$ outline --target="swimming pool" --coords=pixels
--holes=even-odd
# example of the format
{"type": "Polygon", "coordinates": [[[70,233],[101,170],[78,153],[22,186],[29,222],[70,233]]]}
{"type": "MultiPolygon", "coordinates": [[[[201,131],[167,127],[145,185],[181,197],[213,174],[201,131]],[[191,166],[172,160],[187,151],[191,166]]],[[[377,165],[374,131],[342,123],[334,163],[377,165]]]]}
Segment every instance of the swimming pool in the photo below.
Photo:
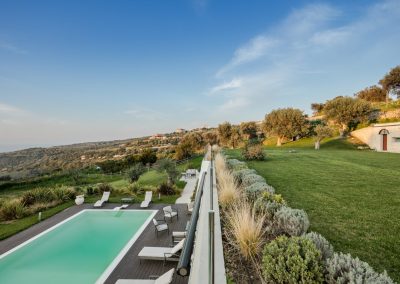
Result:
{"type": "Polygon", "coordinates": [[[0,256],[0,280],[1,284],[12,283],[55,283],[59,284],[70,283],[103,283],[146,227],[157,212],[153,210],[94,210],[88,209],[80,212],[6,253],[0,256]]]}

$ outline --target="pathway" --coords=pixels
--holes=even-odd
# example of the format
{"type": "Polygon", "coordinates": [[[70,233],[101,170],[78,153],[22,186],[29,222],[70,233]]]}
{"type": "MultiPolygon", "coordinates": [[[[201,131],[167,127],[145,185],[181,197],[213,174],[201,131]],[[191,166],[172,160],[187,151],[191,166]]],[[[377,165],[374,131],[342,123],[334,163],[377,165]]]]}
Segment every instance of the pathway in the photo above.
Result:
{"type": "Polygon", "coordinates": [[[186,178],[183,177],[180,179],[187,182],[182,192],[181,197],[180,197],[176,200],[176,204],[188,204],[191,202],[191,198],[195,189],[196,189],[197,179],[198,174],[196,177],[186,178]]]}

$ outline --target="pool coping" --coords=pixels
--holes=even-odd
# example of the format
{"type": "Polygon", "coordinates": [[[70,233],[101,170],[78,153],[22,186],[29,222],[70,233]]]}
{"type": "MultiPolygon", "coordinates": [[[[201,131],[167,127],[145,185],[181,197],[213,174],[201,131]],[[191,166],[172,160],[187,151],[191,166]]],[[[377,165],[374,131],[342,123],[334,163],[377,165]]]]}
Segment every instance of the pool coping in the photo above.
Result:
{"type": "MultiPolygon", "coordinates": [[[[140,212],[147,211],[153,212],[146,220],[139,229],[125,245],[122,249],[113,260],[102,273],[95,283],[102,283],[107,280],[107,279],[118,265],[129,250],[144,231],[156,214],[157,214],[158,210],[144,209],[124,209],[120,211],[136,211],[140,212]]],[[[118,212],[113,209],[89,209],[84,209],[56,224],[36,235],[23,242],[15,247],[7,251],[0,255],[0,260],[24,246],[30,243],[51,231],[59,227],[65,223],[73,219],[87,211],[107,211],[118,212]]]]}

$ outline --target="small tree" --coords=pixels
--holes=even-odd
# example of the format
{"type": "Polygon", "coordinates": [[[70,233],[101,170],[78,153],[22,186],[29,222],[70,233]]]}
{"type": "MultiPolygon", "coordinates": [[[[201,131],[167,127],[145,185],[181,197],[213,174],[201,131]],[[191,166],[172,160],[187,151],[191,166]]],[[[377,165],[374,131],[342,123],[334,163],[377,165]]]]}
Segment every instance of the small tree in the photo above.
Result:
{"type": "Polygon", "coordinates": [[[202,134],[203,140],[205,143],[206,144],[214,145],[217,144],[218,140],[218,136],[217,131],[213,130],[212,130],[205,132],[202,134]]]}
{"type": "Polygon", "coordinates": [[[375,85],[370,87],[369,87],[362,90],[355,94],[355,96],[361,99],[371,102],[384,102],[386,98],[386,92],[380,87],[375,85]]]}
{"type": "Polygon", "coordinates": [[[389,94],[392,93],[397,96],[398,99],[400,99],[400,65],[399,65],[390,70],[390,72],[385,75],[379,82],[383,89],[386,93],[387,94],[386,99],[388,102],[389,98],[389,94]]]}
{"type": "Polygon", "coordinates": [[[140,156],[140,161],[141,161],[143,165],[152,164],[156,162],[157,160],[156,152],[149,148],[146,149],[145,148],[140,156]]]}
{"type": "Polygon", "coordinates": [[[340,136],[343,138],[348,128],[349,124],[357,124],[363,121],[368,120],[371,113],[373,111],[369,102],[357,98],[345,97],[338,97],[333,99],[326,102],[324,109],[327,118],[333,120],[339,127],[340,136]]]}
{"type": "Polygon", "coordinates": [[[232,127],[230,141],[230,145],[232,149],[236,148],[239,144],[241,142],[241,138],[240,131],[239,127],[232,127]]]}
{"type": "Polygon", "coordinates": [[[320,124],[316,126],[314,130],[315,132],[315,149],[318,150],[320,149],[320,144],[322,140],[326,138],[331,137],[333,133],[332,129],[328,126],[320,124]]]}
{"type": "Polygon", "coordinates": [[[323,111],[324,105],[325,104],[319,103],[313,103],[311,104],[311,108],[313,111],[313,115],[317,115],[321,113],[323,111]]]}
{"type": "Polygon", "coordinates": [[[193,153],[192,145],[189,142],[185,141],[180,142],[175,148],[175,159],[178,160],[182,160],[191,157],[193,153]]]}
{"type": "Polygon", "coordinates": [[[179,174],[179,172],[176,167],[176,163],[173,160],[169,159],[162,159],[157,162],[156,167],[155,167],[158,172],[164,172],[167,174],[168,178],[168,182],[169,184],[173,184],[177,178],[179,174]]]}
{"type": "Polygon", "coordinates": [[[193,152],[195,151],[203,148],[205,144],[203,138],[199,133],[193,132],[187,134],[183,137],[182,142],[186,143],[190,145],[193,152]]]}
{"type": "Polygon", "coordinates": [[[219,142],[223,145],[229,145],[230,141],[231,141],[232,131],[232,126],[229,122],[225,122],[219,125],[217,130],[219,142]]]}
{"type": "Polygon", "coordinates": [[[273,136],[277,136],[277,146],[282,146],[282,140],[286,138],[291,138],[303,134],[307,131],[307,124],[306,117],[302,111],[298,109],[290,108],[281,109],[275,110],[266,115],[263,124],[263,129],[265,133],[273,136]]]}
{"type": "Polygon", "coordinates": [[[130,182],[132,183],[138,181],[140,177],[145,171],[146,170],[142,163],[136,163],[129,169],[127,174],[130,182]]]}
{"type": "Polygon", "coordinates": [[[240,131],[241,135],[244,140],[249,140],[255,138],[257,135],[257,126],[255,122],[242,122],[240,125],[240,131]]]}

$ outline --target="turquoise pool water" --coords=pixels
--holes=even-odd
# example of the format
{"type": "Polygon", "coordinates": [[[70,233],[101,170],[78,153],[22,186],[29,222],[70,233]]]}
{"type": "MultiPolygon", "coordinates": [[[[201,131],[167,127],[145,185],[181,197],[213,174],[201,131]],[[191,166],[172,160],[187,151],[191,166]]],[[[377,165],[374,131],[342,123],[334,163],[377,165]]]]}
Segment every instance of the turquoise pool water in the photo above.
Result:
{"type": "Polygon", "coordinates": [[[7,255],[0,256],[0,283],[4,284],[9,283],[44,283],[58,284],[71,283],[75,284],[82,283],[95,283],[104,272],[111,269],[109,265],[118,258],[127,253],[121,250],[133,244],[134,240],[140,235],[142,230],[149,221],[155,211],[134,211],[124,210],[120,211],[104,210],[84,210],[67,221],[24,245],[7,255]]]}

